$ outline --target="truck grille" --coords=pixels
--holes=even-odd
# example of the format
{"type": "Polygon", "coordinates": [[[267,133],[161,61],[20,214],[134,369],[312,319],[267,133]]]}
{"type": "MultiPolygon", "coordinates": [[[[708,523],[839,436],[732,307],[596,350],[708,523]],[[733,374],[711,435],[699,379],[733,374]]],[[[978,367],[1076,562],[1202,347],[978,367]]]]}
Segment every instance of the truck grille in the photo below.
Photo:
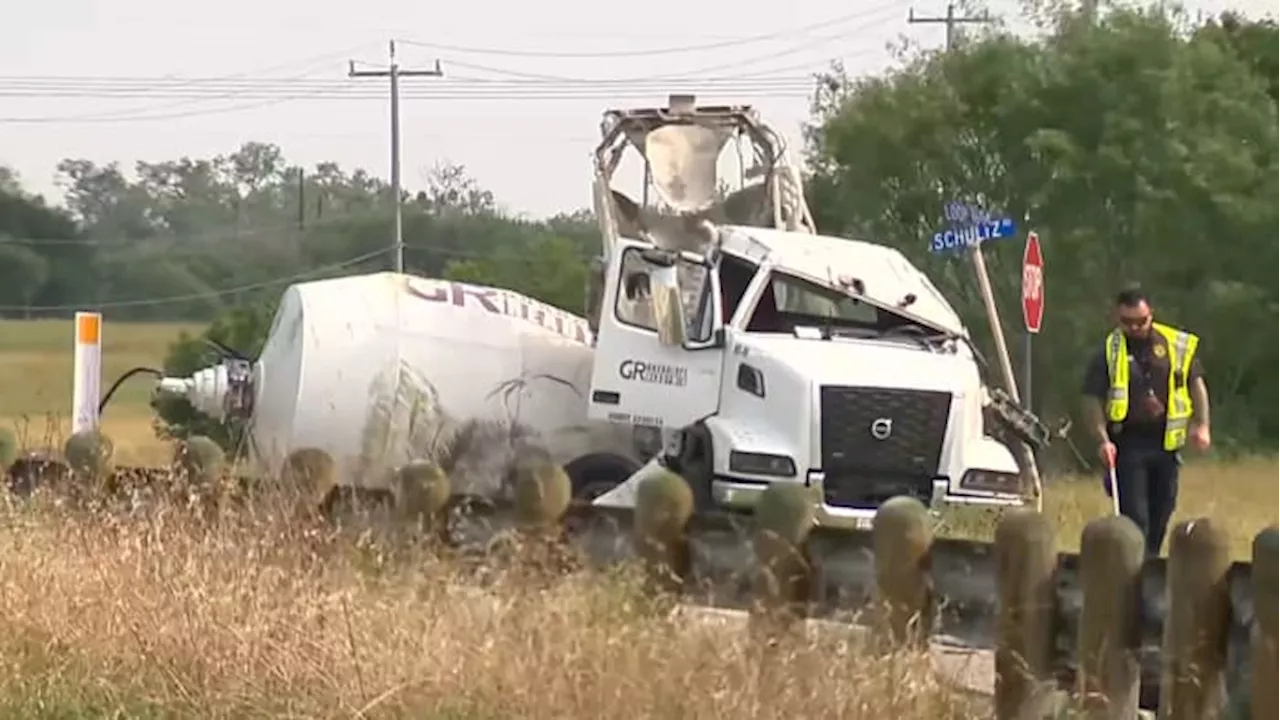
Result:
{"type": "Polygon", "coordinates": [[[820,432],[822,466],[825,474],[824,491],[827,504],[854,507],[873,507],[894,495],[912,495],[927,500],[932,491],[932,481],[937,472],[952,399],[950,393],[886,388],[823,386],[820,390],[821,427],[820,432]],[[890,424],[889,431],[882,440],[873,434],[873,425],[887,420],[890,424]]]}

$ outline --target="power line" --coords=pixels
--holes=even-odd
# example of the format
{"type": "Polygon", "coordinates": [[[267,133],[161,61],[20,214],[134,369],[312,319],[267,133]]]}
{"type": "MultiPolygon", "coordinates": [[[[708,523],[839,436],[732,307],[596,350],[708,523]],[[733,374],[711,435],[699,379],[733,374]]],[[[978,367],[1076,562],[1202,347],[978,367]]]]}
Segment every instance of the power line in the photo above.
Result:
{"type": "MultiPolygon", "coordinates": [[[[298,76],[289,78],[168,78],[57,76],[0,76],[0,97],[79,98],[121,99],[184,98],[176,103],[87,115],[0,117],[0,123],[19,124],[134,122],[177,119],[247,111],[298,101],[383,99],[384,95],[366,93],[346,84],[298,76]],[[153,112],[164,108],[232,98],[251,100],[233,105],[176,112],[153,112]]],[[[402,99],[505,101],[534,99],[551,101],[644,99],[673,90],[671,84],[696,82],[704,95],[710,90],[741,97],[808,97],[812,91],[812,79],[740,74],[717,77],[696,77],[812,50],[813,42],[753,58],[696,69],[680,75],[630,78],[573,78],[513,71],[468,63],[459,66],[521,78],[522,82],[491,78],[460,77],[442,83],[443,87],[424,92],[401,93],[402,99]],[[643,86],[654,86],[654,93],[644,91],[643,86]]],[[[810,68],[816,63],[812,61],[767,71],[777,73],[810,68]]],[[[838,39],[828,37],[817,45],[838,39]]]]}
{"type": "MultiPolygon", "coordinates": [[[[402,94],[402,99],[447,101],[464,100],[487,101],[543,100],[548,101],[645,99],[672,91],[671,83],[698,82],[703,95],[710,89],[740,97],[807,97],[813,92],[812,81],[743,73],[720,77],[697,77],[810,51],[887,20],[878,16],[894,9],[896,2],[887,2],[870,9],[804,27],[700,45],[638,51],[640,55],[654,55],[662,51],[685,52],[743,45],[868,18],[873,19],[838,35],[813,40],[760,56],[694,69],[671,76],[616,78],[576,78],[489,67],[460,61],[457,66],[526,80],[516,84],[504,79],[460,77],[428,92],[402,94]],[[653,93],[643,92],[641,85],[658,86],[653,93]]],[[[167,78],[31,76],[0,76],[0,97],[127,99],[169,98],[176,102],[90,114],[55,116],[0,117],[0,123],[17,124],[141,122],[227,114],[254,110],[291,102],[380,99],[384,97],[302,75],[285,78],[246,78],[244,74],[211,78],[167,78]],[[233,98],[250,100],[232,105],[175,112],[163,112],[171,108],[233,98]]],[[[816,60],[761,71],[779,73],[812,68],[816,60]]],[[[341,53],[329,53],[279,67],[333,58],[341,53]]],[[[444,45],[460,52],[478,53],[487,49],[444,45]]],[[[596,57],[599,53],[552,53],[557,56],[596,57]]],[[[407,44],[432,46],[436,44],[402,40],[407,44]]],[[[522,56],[521,51],[502,51],[503,55],[522,56]]],[[[863,50],[852,56],[866,54],[874,50],[863,50]]],[[[638,53],[621,51],[619,57],[638,53]]]]}
{"type": "MultiPolygon", "coordinates": [[[[306,70],[301,74],[292,77],[295,79],[305,78],[313,68],[363,47],[364,43],[335,52],[327,53],[298,60],[281,63],[257,69],[254,73],[278,71],[297,66],[305,66],[306,70]]],[[[197,100],[187,99],[175,102],[138,108],[127,108],[99,113],[64,116],[64,120],[86,122],[133,114],[142,111],[154,111],[189,105],[212,98],[202,98],[197,100]]],[[[248,80],[251,72],[245,72],[211,78],[195,78],[176,81],[175,87],[192,87],[211,82],[225,82],[240,79],[248,80]]],[[[30,80],[57,80],[57,76],[30,76],[30,80]]],[[[6,80],[22,80],[21,76],[0,79],[1,84],[6,80]]],[[[223,95],[221,99],[235,97],[235,91],[223,95]]]]}
{"type": "MultiPolygon", "coordinates": [[[[701,88],[708,92],[754,91],[758,94],[770,91],[792,91],[809,89],[813,82],[811,78],[772,81],[742,82],[731,84],[705,83],[692,79],[672,79],[667,82],[630,85],[537,86],[493,83],[468,86],[455,84],[437,89],[418,89],[402,92],[400,96],[427,99],[435,97],[464,98],[471,96],[486,97],[502,96],[521,97],[588,95],[592,97],[634,93],[661,94],[673,86],[701,88]]],[[[344,87],[314,88],[281,86],[277,87],[247,88],[237,94],[242,99],[309,99],[356,100],[387,99],[387,93],[344,87]]],[[[159,93],[149,90],[103,90],[95,88],[67,89],[40,92],[30,91],[8,91],[0,88],[0,97],[38,97],[42,99],[64,98],[73,99],[95,98],[102,99],[163,98],[179,97],[192,99],[217,100],[221,97],[190,92],[172,93],[159,93]]]]}
{"type": "MultiPolygon", "coordinates": [[[[331,101],[386,100],[384,95],[324,92],[317,91],[310,93],[297,93],[263,98],[250,102],[218,107],[168,113],[156,113],[104,118],[71,119],[65,116],[0,116],[0,124],[86,124],[157,121],[216,115],[247,111],[300,101],[331,101]]],[[[578,91],[567,89],[552,91],[505,91],[479,90],[475,92],[450,92],[446,91],[402,93],[400,100],[464,101],[504,102],[530,100],[551,102],[570,101],[605,101],[614,102],[632,100],[655,101],[674,88],[668,87],[662,91],[638,89],[630,90],[583,89],[578,91]]],[[[740,87],[714,86],[705,94],[715,94],[737,98],[809,98],[813,89],[764,87],[744,85],[740,87]]],[[[90,95],[80,94],[72,97],[94,97],[121,99],[121,95],[90,95]]]]}
{"type": "MultiPolygon", "coordinates": [[[[162,97],[196,97],[219,98],[230,92],[238,96],[254,93],[327,92],[365,92],[362,87],[347,80],[312,78],[256,78],[229,82],[204,79],[200,87],[172,86],[147,78],[64,77],[53,80],[0,77],[0,93],[34,97],[124,94],[128,95],[145,94],[162,97]]],[[[668,83],[693,81],[708,86],[798,85],[809,81],[808,77],[801,75],[782,76],[761,74],[729,76],[679,75],[621,79],[601,78],[564,78],[523,73],[517,78],[452,75],[446,79],[431,69],[432,76],[443,78],[434,86],[450,92],[473,90],[488,92],[630,89],[640,86],[664,87],[668,83]]],[[[512,71],[460,63],[460,67],[500,73],[512,71]]]]}
{"type": "Polygon", "coordinates": [[[0,246],[11,245],[37,248],[43,246],[86,246],[119,253],[144,252],[163,252],[167,258],[202,255],[211,251],[208,246],[201,247],[202,243],[221,240],[244,241],[261,236],[276,238],[282,233],[297,231],[309,232],[355,222],[384,218],[386,214],[373,207],[356,211],[333,214],[307,221],[301,228],[297,219],[286,220],[253,226],[228,224],[191,233],[177,233],[161,228],[157,229],[168,234],[145,237],[74,238],[20,238],[0,236],[0,246]]]}
{"type": "Polygon", "coordinates": [[[36,116],[0,117],[0,124],[91,124],[128,123],[179,119],[241,112],[284,104],[292,101],[290,98],[276,98],[213,108],[165,113],[159,113],[98,117],[36,116]]]}
{"type": "MultiPolygon", "coordinates": [[[[509,90],[478,88],[471,90],[419,90],[401,94],[401,99],[422,100],[440,99],[445,100],[498,100],[543,99],[554,100],[628,98],[642,97],[651,98],[660,96],[664,99],[675,83],[670,83],[662,87],[624,89],[598,88],[513,89],[509,90]]],[[[265,101],[330,101],[387,100],[386,94],[356,91],[340,92],[319,90],[308,92],[287,91],[279,92],[256,91],[243,93],[242,97],[265,101]]],[[[779,85],[704,86],[687,80],[679,84],[680,88],[702,89],[704,93],[763,96],[805,93],[812,89],[812,82],[779,85]]],[[[51,96],[72,99],[124,99],[161,97],[165,95],[105,93],[67,93],[51,96]]],[[[28,94],[11,94],[0,91],[0,97],[33,97],[28,94]]],[[[187,95],[193,99],[201,96],[187,95]]]]}
{"type": "Polygon", "coordinates": [[[393,39],[388,46],[388,66],[386,70],[366,71],[356,71],[355,61],[349,61],[348,78],[388,78],[390,99],[390,166],[392,202],[394,215],[392,248],[395,262],[394,266],[395,272],[402,273],[404,268],[403,247],[403,230],[400,165],[401,161],[400,140],[400,95],[399,78],[404,77],[443,77],[443,72],[437,59],[434,69],[401,69],[396,58],[396,44],[393,39]]]}
{"type": "Polygon", "coordinates": [[[299,230],[306,232],[341,226],[349,223],[385,218],[385,211],[375,207],[328,215],[310,220],[300,227],[297,219],[281,220],[264,224],[248,226],[232,223],[191,233],[175,233],[162,227],[156,230],[171,234],[143,237],[55,238],[49,239],[0,236],[0,245],[18,245],[28,247],[53,246],[91,246],[113,251],[128,252],[138,251],[163,252],[174,258],[172,253],[198,255],[208,251],[207,247],[198,247],[201,243],[219,240],[248,240],[263,235],[275,238],[281,233],[299,230]]]}
{"type": "MultiPolygon", "coordinates": [[[[674,88],[687,88],[705,94],[767,96],[810,92],[814,82],[810,81],[801,83],[779,84],[745,84],[738,86],[714,85],[708,86],[693,82],[669,83],[661,87],[621,88],[488,89],[482,88],[463,90],[418,90],[401,93],[401,99],[420,100],[456,100],[479,99],[483,100],[556,99],[599,99],[644,97],[648,98],[663,97],[674,88]]],[[[309,92],[287,91],[270,92],[264,91],[244,92],[241,97],[258,101],[331,101],[388,100],[385,94],[358,91],[342,92],[318,90],[309,92]]],[[[65,93],[54,97],[82,99],[119,99],[161,97],[165,95],[104,93],[65,93]]],[[[0,97],[14,97],[14,95],[0,91],[0,97]]],[[[30,95],[15,95],[22,98],[30,95]]]]}
{"type": "MultiPolygon", "coordinates": [[[[192,254],[199,254],[209,249],[193,247],[203,242],[228,239],[245,240],[262,235],[275,236],[283,232],[298,230],[300,225],[296,219],[261,225],[251,226],[228,224],[191,233],[175,233],[163,227],[156,230],[171,234],[145,237],[79,238],[20,238],[0,236],[0,245],[19,245],[29,247],[52,246],[90,246],[113,250],[128,251],[140,250],[172,252],[190,250],[192,254]]],[[[385,216],[374,209],[354,212],[340,213],[308,221],[301,229],[307,231],[345,224],[354,221],[374,219],[385,216]]]]}
{"type": "Polygon", "coordinates": [[[313,268],[303,272],[270,280],[217,290],[156,298],[101,302],[87,302],[76,304],[37,306],[0,306],[0,312],[18,312],[22,311],[47,312],[82,310],[87,308],[102,309],[155,306],[218,298],[306,280],[315,275],[347,269],[387,253],[386,247],[381,249],[329,265],[313,268]]]}
{"type": "Polygon", "coordinates": [[[531,58],[596,59],[607,58],[642,57],[702,52],[758,43],[844,24],[897,4],[895,0],[890,0],[867,10],[827,19],[806,25],[745,37],[709,43],[629,50],[587,52],[516,50],[505,48],[466,46],[415,40],[401,40],[405,44],[439,51],[456,52],[465,54],[531,58]]]}
{"type": "MultiPolygon", "coordinates": [[[[192,93],[203,99],[206,93],[221,96],[228,94],[238,95],[247,90],[339,90],[352,88],[349,83],[299,75],[282,78],[229,76],[192,78],[121,76],[84,76],[0,75],[0,88],[17,97],[32,92],[43,96],[58,92],[79,94],[96,92],[172,94],[176,92],[192,93]]],[[[657,84],[694,79],[706,84],[741,83],[746,81],[793,82],[804,79],[772,76],[763,73],[778,73],[792,68],[768,69],[755,73],[705,77],[709,72],[727,69],[812,50],[816,45],[811,41],[767,54],[694,69],[671,75],[624,77],[586,78],[514,70],[460,61],[449,61],[460,67],[507,76],[503,78],[486,78],[452,75],[441,84],[447,87],[485,86],[496,89],[506,86],[519,89],[529,87],[541,88],[628,86],[638,84],[657,84]]],[[[845,34],[818,38],[818,45],[845,40],[845,34]]],[[[886,16],[851,30],[858,30],[885,22],[886,16]]],[[[886,5],[880,12],[874,11],[858,15],[876,15],[895,8],[886,5]]],[[[811,61],[793,67],[808,67],[815,63],[811,61]]]]}
{"type": "MultiPolygon", "coordinates": [[[[837,58],[829,58],[819,61],[811,60],[780,67],[764,68],[754,74],[740,74],[715,77],[700,77],[708,74],[737,69],[746,66],[801,54],[846,39],[840,35],[816,39],[766,54],[735,61],[705,66],[672,75],[662,76],[637,76],[625,78],[582,78],[511,70],[450,59],[449,65],[482,72],[486,72],[534,81],[611,85],[651,84],[660,85],[695,80],[700,83],[736,82],[771,82],[788,83],[797,80],[782,74],[813,68],[815,65],[826,64],[837,58]]],[[[895,15],[890,14],[860,26],[854,30],[865,30],[891,21],[895,15]]],[[[864,48],[852,53],[845,53],[838,57],[845,59],[880,52],[883,48],[864,48]]],[[[481,82],[479,78],[465,78],[470,81],[481,82]]]]}
{"type": "MultiPolygon", "coordinates": [[[[88,301],[76,304],[37,306],[26,306],[0,305],[0,312],[54,312],[75,310],[150,307],[213,299],[309,280],[318,274],[325,274],[349,269],[387,253],[391,248],[381,248],[338,262],[313,268],[295,274],[249,284],[201,292],[152,298],[141,298],[119,301],[95,302],[88,301]]],[[[493,256],[482,253],[417,244],[406,244],[404,248],[420,251],[442,258],[477,260],[491,259],[493,256]]],[[[513,259],[520,262],[532,264],[533,258],[515,256],[502,258],[504,262],[513,259]]]]}

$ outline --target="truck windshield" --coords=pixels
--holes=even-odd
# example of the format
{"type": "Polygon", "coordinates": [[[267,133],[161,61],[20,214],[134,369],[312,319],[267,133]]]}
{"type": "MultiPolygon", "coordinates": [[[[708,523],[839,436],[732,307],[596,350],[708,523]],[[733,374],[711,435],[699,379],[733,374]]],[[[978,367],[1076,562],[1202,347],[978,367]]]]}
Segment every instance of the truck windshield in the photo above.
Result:
{"type": "Polygon", "coordinates": [[[854,298],[843,292],[817,284],[807,280],[774,270],[747,327],[748,332],[767,332],[790,333],[797,327],[828,327],[833,329],[855,331],[851,334],[875,335],[900,326],[915,324],[907,318],[854,298]]]}

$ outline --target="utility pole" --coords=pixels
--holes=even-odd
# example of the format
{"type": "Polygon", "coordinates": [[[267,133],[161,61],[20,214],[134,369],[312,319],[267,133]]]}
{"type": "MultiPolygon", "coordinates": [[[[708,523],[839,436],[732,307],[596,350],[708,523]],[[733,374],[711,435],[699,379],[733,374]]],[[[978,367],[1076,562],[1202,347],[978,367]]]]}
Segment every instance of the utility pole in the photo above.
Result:
{"type": "Polygon", "coordinates": [[[393,246],[396,273],[404,273],[404,252],[401,198],[399,84],[400,77],[443,77],[440,61],[436,60],[434,68],[429,70],[417,69],[401,69],[397,62],[395,40],[390,40],[389,45],[389,62],[387,70],[356,70],[354,60],[349,61],[348,78],[389,78],[390,100],[390,164],[394,214],[393,246]]]}
{"type": "Polygon", "coordinates": [[[990,16],[984,12],[983,16],[956,16],[955,11],[954,3],[948,3],[946,15],[941,17],[915,17],[913,8],[909,10],[908,24],[945,24],[945,50],[950,51],[953,47],[956,26],[964,24],[983,24],[991,22],[990,16]]]}

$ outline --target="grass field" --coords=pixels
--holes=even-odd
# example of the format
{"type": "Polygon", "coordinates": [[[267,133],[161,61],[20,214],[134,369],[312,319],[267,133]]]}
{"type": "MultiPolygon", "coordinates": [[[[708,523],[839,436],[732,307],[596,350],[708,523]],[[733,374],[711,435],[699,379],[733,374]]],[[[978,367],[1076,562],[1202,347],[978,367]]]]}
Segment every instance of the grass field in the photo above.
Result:
{"type": "MultiPolygon", "coordinates": [[[[71,407],[74,324],[69,320],[41,321],[0,321],[0,424],[14,428],[28,447],[55,441],[67,434],[71,407]]],[[[151,426],[152,416],[148,404],[150,387],[148,378],[139,377],[130,380],[117,392],[102,419],[104,429],[116,443],[118,456],[122,462],[147,464],[167,458],[167,450],[156,440],[151,426]]],[[[103,326],[103,393],[121,373],[138,366],[160,367],[169,346],[181,330],[199,331],[203,326],[169,323],[111,323],[108,319],[103,326]]]]}
{"type": "MultiPolygon", "coordinates": [[[[0,717],[65,718],[401,717],[452,720],[609,717],[662,718],[758,718],[987,717],[990,713],[944,685],[923,657],[872,658],[844,639],[815,640],[776,650],[782,656],[766,663],[748,640],[648,613],[626,579],[575,576],[550,585],[521,576],[501,576],[481,591],[457,564],[408,548],[344,541],[308,525],[275,517],[232,517],[207,526],[170,507],[140,522],[52,507],[0,508],[0,717]]],[[[0,421],[19,425],[29,444],[59,444],[70,399],[70,322],[0,323],[0,421]]],[[[1275,457],[1231,463],[1204,461],[1188,466],[1183,478],[1179,518],[1208,516],[1230,532],[1236,557],[1246,558],[1254,532],[1277,521],[1280,485],[1275,457]]],[[[120,393],[103,420],[123,462],[158,462],[170,453],[151,433],[145,380],[120,393]]],[[[135,365],[157,365],[180,325],[105,325],[106,380],[135,365]]],[[[1063,549],[1075,548],[1082,524],[1110,509],[1096,478],[1057,481],[1048,489],[1046,512],[1057,521],[1063,549]]],[[[989,534],[992,517],[955,519],[953,532],[973,536],[989,534]]]]}

